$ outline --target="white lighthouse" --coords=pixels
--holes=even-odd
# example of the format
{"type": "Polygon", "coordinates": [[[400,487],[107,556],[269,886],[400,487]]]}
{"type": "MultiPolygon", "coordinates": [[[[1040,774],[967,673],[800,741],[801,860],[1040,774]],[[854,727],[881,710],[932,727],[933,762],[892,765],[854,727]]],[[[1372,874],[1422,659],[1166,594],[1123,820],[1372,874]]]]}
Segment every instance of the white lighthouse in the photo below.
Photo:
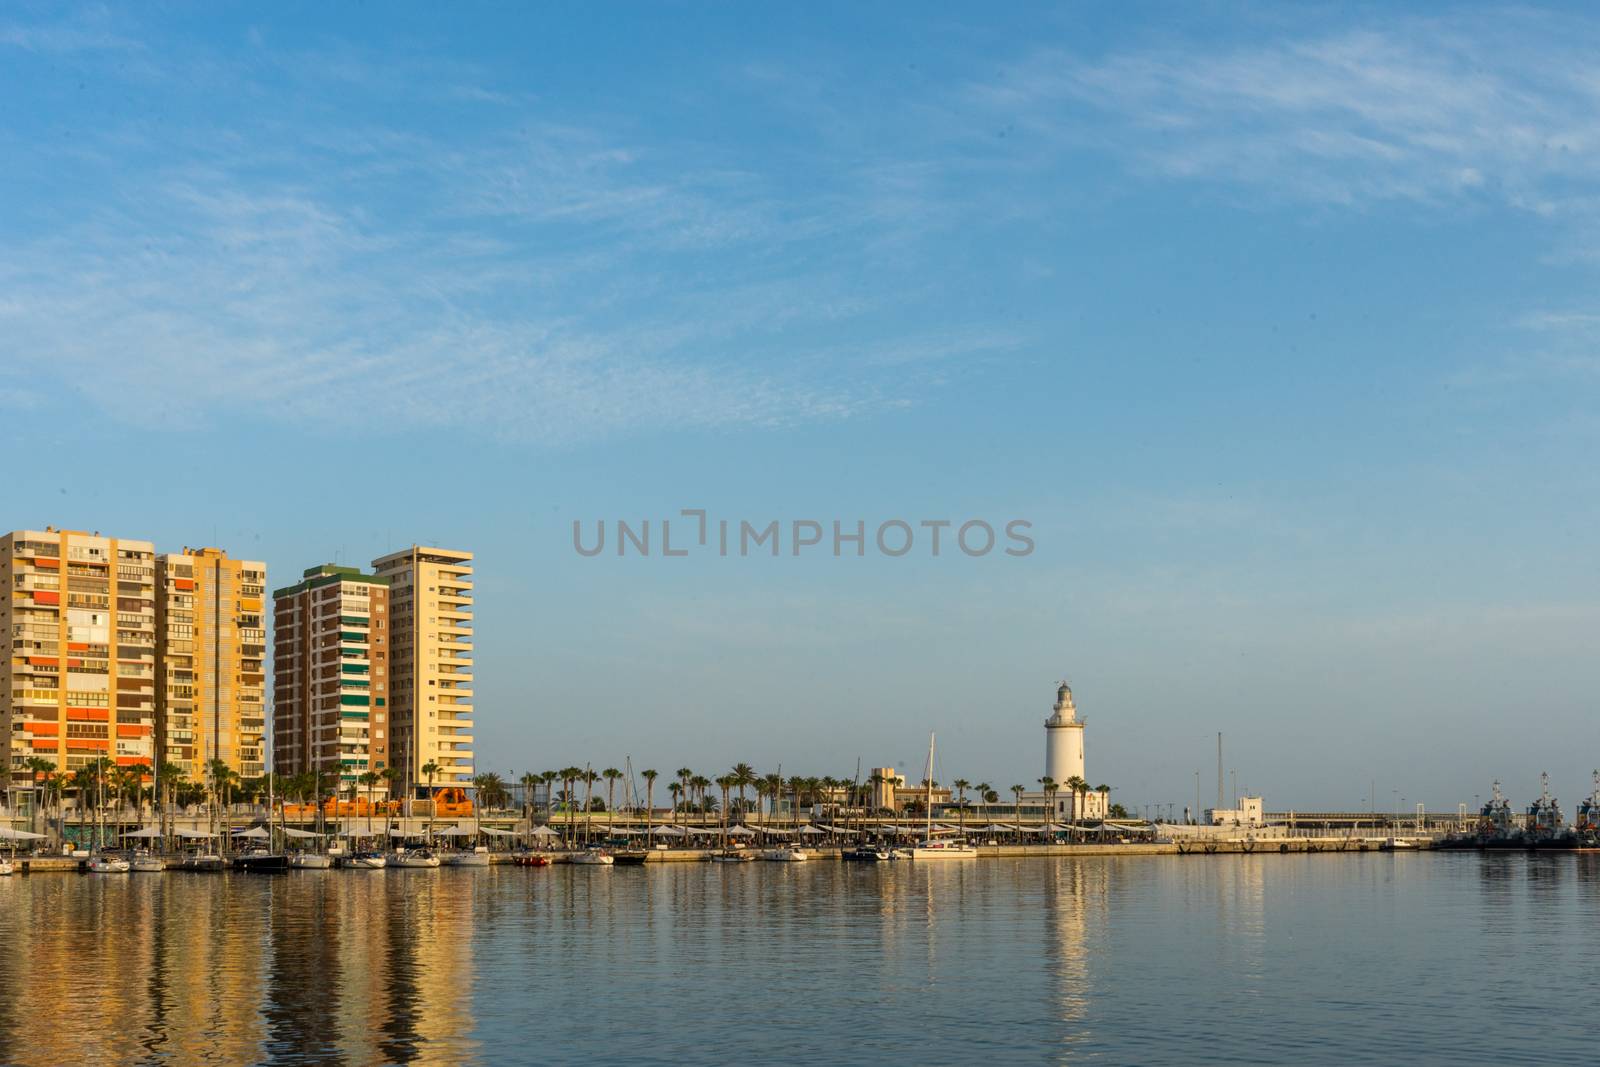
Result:
{"type": "Polygon", "coordinates": [[[1070,686],[1063,680],[1059,685],[1052,716],[1046,720],[1046,756],[1045,775],[1052,780],[1057,788],[1053,816],[1072,818],[1089,818],[1104,817],[1104,796],[1091,792],[1074,793],[1067,785],[1073,778],[1086,781],[1084,723],[1078,720],[1070,686]]]}

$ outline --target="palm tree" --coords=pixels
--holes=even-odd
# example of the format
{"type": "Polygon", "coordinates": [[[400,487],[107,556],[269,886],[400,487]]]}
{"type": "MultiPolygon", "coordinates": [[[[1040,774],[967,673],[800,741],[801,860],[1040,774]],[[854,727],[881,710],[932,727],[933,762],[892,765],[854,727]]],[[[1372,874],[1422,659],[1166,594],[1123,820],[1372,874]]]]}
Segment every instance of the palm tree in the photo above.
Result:
{"type": "Polygon", "coordinates": [[[1101,795],[1101,817],[1103,822],[1109,815],[1109,794],[1111,790],[1111,786],[1101,783],[1094,791],[1101,795]]]}
{"type": "Polygon", "coordinates": [[[372,790],[379,778],[378,772],[369,770],[360,774],[357,779],[364,788],[367,801],[366,808],[368,832],[371,836],[372,818],[372,790]]]}
{"type": "Polygon", "coordinates": [[[606,806],[608,814],[615,814],[614,793],[616,783],[623,775],[622,771],[614,767],[609,767],[600,772],[607,784],[607,801],[606,806]]]}
{"type": "Polygon", "coordinates": [[[540,777],[544,784],[545,790],[545,802],[547,821],[553,814],[553,792],[552,787],[556,781],[560,780],[560,772],[553,770],[542,771],[540,777]]]}
{"type": "Polygon", "coordinates": [[[1059,788],[1058,783],[1051,777],[1047,775],[1037,780],[1045,796],[1047,813],[1046,818],[1046,825],[1053,821],[1055,809],[1054,798],[1059,788]]]}
{"type": "Polygon", "coordinates": [[[54,777],[56,766],[55,762],[36,756],[30,756],[25,760],[24,767],[28,771],[30,780],[34,783],[37,797],[36,808],[42,808],[46,819],[48,819],[47,797],[49,784],[54,777]]]}
{"type": "Polygon", "coordinates": [[[958,799],[958,809],[961,831],[964,837],[965,831],[966,791],[972,783],[963,778],[956,778],[953,783],[958,799]]]}
{"type": "Polygon", "coordinates": [[[427,838],[430,847],[432,843],[433,829],[437,805],[437,800],[434,790],[434,782],[442,767],[431,759],[420,768],[421,773],[426,777],[429,801],[428,813],[427,838]]]}
{"type": "Polygon", "coordinates": [[[723,823],[723,844],[725,848],[727,843],[726,837],[728,809],[728,799],[730,790],[737,784],[738,778],[737,774],[730,773],[718,777],[714,783],[720,788],[722,795],[723,823]]]}
{"type": "Polygon", "coordinates": [[[541,774],[529,771],[523,774],[519,780],[522,790],[522,810],[524,819],[531,819],[533,801],[536,796],[537,786],[542,780],[541,774]]]}
{"type": "Polygon", "coordinates": [[[707,813],[706,796],[707,791],[713,783],[708,777],[696,775],[691,778],[691,787],[697,792],[700,799],[701,814],[707,813]]]}
{"type": "Polygon", "coordinates": [[[647,793],[646,814],[646,833],[645,842],[647,849],[652,843],[651,836],[653,817],[653,790],[654,782],[660,772],[654,769],[645,769],[640,773],[646,782],[647,793]]]}
{"type": "Polygon", "coordinates": [[[1019,840],[1021,836],[1021,802],[1022,796],[1025,791],[1025,787],[1020,784],[1013,784],[1010,789],[1014,796],[1015,800],[1014,812],[1019,840]]]}
{"type": "Polygon", "coordinates": [[[682,809],[682,804],[681,799],[685,788],[677,781],[669,782],[668,791],[672,798],[672,806],[674,814],[674,821],[678,821],[678,816],[682,809]]]}
{"type": "Polygon", "coordinates": [[[739,794],[739,814],[742,822],[746,808],[745,801],[745,793],[746,787],[755,783],[757,777],[753,767],[746,763],[740,762],[734,765],[730,772],[733,778],[739,794]]]}

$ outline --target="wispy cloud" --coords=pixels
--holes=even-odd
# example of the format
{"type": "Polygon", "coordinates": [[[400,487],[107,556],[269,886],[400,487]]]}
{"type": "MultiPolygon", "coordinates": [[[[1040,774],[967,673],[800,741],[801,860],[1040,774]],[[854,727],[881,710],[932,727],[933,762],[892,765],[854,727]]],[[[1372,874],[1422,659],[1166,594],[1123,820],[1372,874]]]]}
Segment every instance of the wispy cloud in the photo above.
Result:
{"type": "MultiPolygon", "coordinates": [[[[906,297],[883,285],[866,294],[852,284],[848,250],[818,244],[841,224],[820,206],[776,192],[774,177],[666,140],[636,141],[524,99],[519,107],[470,67],[379,63],[356,48],[257,59],[253,66],[319,100],[330,83],[378,96],[481,107],[467,131],[347,119],[307,126],[283,124],[273,114],[177,131],[130,122],[73,147],[72,164],[94,172],[115,160],[122,174],[109,197],[88,203],[69,227],[0,248],[0,334],[62,373],[60,384],[114,415],[168,426],[215,422],[263,411],[313,424],[450,428],[557,445],[664,429],[756,427],[842,419],[905,405],[941,379],[891,370],[924,354],[945,362],[997,351],[994,337],[977,329],[913,340],[876,319],[906,297]],[[851,323],[854,344],[835,351],[825,338],[841,323],[851,323]]],[[[880,235],[889,225],[855,213],[850,220],[880,235]]]]}
{"type": "Polygon", "coordinates": [[[1447,20],[1384,20],[1382,27],[1312,34],[1277,33],[1250,43],[1201,48],[1192,43],[1126,48],[1093,60],[1061,49],[1041,49],[1007,68],[1003,77],[972,86],[969,97],[1005,120],[1081,147],[1116,151],[1150,175],[1236,182],[1277,195],[1347,206],[1386,200],[1459,203],[1466,198],[1491,195],[1533,210],[1549,209],[1564,195],[1563,182],[1590,182],[1600,159],[1600,90],[1591,59],[1600,31],[1587,19],[1555,19],[1523,12],[1447,20]]]}

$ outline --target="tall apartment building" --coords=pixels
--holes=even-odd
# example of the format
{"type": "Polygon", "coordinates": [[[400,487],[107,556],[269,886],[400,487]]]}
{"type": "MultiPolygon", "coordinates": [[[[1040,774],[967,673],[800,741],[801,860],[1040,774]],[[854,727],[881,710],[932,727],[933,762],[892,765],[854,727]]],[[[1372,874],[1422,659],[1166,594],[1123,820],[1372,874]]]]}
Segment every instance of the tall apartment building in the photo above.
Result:
{"type": "Polygon", "coordinates": [[[187,549],[157,557],[157,686],[156,747],[158,762],[175,764],[190,781],[206,782],[211,761],[219,759],[242,778],[258,777],[264,773],[265,697],[265,633],[263,606],[267,568],[263,562],[232,559],[220,548],[187,549]]]}
{"type": "MultiPolygon", "coordinates": [[[[45,758],[67,773],[106,756],[120,765],[150,764],[154,756],[156,623],[155,560],[152,543],[47,527],[44,531],[19,530],[0,536],[0,578],[7,592],[0,606],[0,629],[10,642],[0,670],[0,734],[7,756],[5,772],[23,772],[30,757],[45,758]]],[[[33,776],[23,773],[11,784],[30,785],[33,776]]]]}
{"type": "Polygon", "coordinates": [[[472,624],[473,556],[471,552],[415,546],[374,560],[374,573],[389,580],[389,604],[391,617],[390,708],[390,749],[393,765],[403,770],[399,788],[408,792],[428,782],[421,768],[431,762],[440,768],[434,779],[436,785],[470,785],[474,773],[473,634],[472,624]]]}
{"type": "Polygon", "coordinates": [[[389,766],[389,578],[363,575],[358,569],[327,564],[305,570],[301,583],[274,591],[274,661],[273,768],[283,775],[338,770],[340,786],[346,786],[367,771],[389,766]]]}

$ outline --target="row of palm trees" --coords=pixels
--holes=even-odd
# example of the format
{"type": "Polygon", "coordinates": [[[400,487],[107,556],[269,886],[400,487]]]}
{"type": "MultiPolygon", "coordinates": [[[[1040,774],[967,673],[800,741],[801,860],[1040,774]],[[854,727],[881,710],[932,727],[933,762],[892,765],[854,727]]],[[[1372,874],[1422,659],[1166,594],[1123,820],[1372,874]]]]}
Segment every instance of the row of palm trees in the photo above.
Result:
{"type": "MultiPolygon", "coordinates": [[[[761,810],[763,802],[770,802],[774,811],[782,799],[790,799],[793,811],[805,804],[840,803],[849,807],[866,808],[874,794],[892,780],[875,773],[864,781],[826,776],[782,776],[776,773],[760,774],[743,761],[716,778],[704,776],[685,766],[676,770],[667,787],[673,812],[709,814],[724,810],[734,815],[761,810]],[[711,795],[713,786],[721,796],[711,795]]],[[[568,815],[577,811],[617,811],[615,794],[618,781],[627,776],[614,766],[597,772],[590,767],[569,766],[561,769],[525,773],[516,781],[523,789],[521,805],[525,817],[539,811],[539,790],[544,792],[543,809],[548,816],[556,813],[558,800],[568,815]],[[604,807],[600,806],[593,790],[601,781],[605,783],[604,807]],[[583,791],[582,803],[577,802],[580,785],[583,791]]],[[[1077,775],[1060,784],[1047,776],[1038,780],[1052,812],[1057,794],[1064,787],[1072,792],[1074,814],[1083,811],[1088,794],[1101,794],[1103,810],[1109,810],[1110,785],[1093,786],[1077,775]]],[[[953,783],[958,805],[965,814],[969,789],[981,805],[998,805],[1001,795],[987,782],[974,783],[959,777],[953,783]]],[[[509,794],[498,774],[484,774],[474,779],[480,804],[486,809],[510,802],[509,794]]],[[[645,783],[644,810],[654,810],[653,792],[661,772],[652,768],[639,772],[645,783]]],[[[1010,787],[1018,811],[1027,788],[1019,783],[1010,787]]]]}

